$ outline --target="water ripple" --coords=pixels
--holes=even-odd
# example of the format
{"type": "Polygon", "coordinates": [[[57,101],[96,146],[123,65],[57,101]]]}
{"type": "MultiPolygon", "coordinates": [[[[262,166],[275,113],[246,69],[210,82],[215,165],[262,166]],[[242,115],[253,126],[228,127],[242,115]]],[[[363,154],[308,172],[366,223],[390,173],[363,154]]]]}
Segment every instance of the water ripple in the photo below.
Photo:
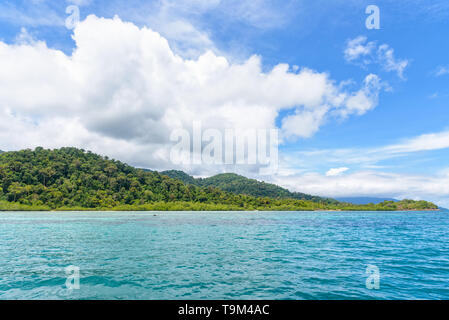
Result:
{"type": "Polygon", "coordinates": [[[0,299],[449,299],[449,212],[444,212],[181,212],[135,213],[115,212],[0,213],[0,299]],[[65,285],[66,280],[65,267],[70,265],[79,266],[81,278],[79,290],[68,290],[65,285]],[[367,264],[376,265],[380,271],[380,289],[371,291],[365,287],[367,264]]]}

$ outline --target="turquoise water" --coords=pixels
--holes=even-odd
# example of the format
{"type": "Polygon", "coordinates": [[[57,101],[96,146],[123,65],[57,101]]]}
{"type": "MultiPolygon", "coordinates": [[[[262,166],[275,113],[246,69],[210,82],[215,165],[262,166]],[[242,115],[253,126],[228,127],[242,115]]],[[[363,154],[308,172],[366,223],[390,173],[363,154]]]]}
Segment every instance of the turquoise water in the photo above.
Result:
{"type": "Polygon", "coordinates": [[[104,213],[0,213],[0,299],[436,299],[449,298],[449,211],[436,212],[212,212],[104,213]],[[66,274],[64,268],[70,265],[80,267],[80,290],[66,289],[66,274]],[[376,265],[380,272],[380,289],[366,289],[367,265],[376,265]]]}

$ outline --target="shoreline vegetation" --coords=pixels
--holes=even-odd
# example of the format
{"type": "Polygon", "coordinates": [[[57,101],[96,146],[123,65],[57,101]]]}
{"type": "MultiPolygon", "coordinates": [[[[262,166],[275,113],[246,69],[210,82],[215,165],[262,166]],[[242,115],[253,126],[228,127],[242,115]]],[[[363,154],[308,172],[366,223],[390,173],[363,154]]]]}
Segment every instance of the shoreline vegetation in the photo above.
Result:
{"type": "Polygon", "coordinates": [[[352,205],[342,206],[339,208],[330,208],[326,206],[308,207],[301,207],[277,206],[253,208],[254,207],[244,207],[228,205],[202,203],[186,202],[163,202],[151,203],[140,205],[121,205],[113,207],[96,207],[92,208],[82,207],[51,207],[44,205],[26,205],[19,203],[13,203],[4,201],[0,201],[0,212],[17,211],[50,211],[54,212],[67,211],[94,211],[98,212],[115,211],[123,211],[136,212],[143,211],[150,212],[173,211],[239,211],[252,212],[263,211],[267,212],[272,211],[327,211],[331,212],[352,211],[440,211],[439,208],[416,209],[408,207],[390,207],[386,205],[382,206],[372,205],[352,205]]]}
{"type": "Polygon", "coordinates": [[[26,150],[0,153],[0,211],[409,211],[440,210],[435,204],[425,201],[404,200],[398,201],[386,201],[376,204],[357,205],[300,193],[293,193],[278,186],[232,174],[223,174],[201,180],[195,179],[180,171],[159,172],[135,168],[118,161],[103,157],[81,149],[67,148],[48,150],[39,147],[34,150],[26,150]]]}

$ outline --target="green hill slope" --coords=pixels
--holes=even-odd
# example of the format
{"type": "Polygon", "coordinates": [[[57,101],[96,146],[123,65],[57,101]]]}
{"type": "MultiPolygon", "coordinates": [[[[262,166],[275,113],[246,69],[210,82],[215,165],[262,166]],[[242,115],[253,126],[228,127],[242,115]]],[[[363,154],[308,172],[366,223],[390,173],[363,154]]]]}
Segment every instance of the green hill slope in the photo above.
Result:
{"type": "Polygon", "coordinates": [[[266,197],[280,199],[284,199],[288,198],[300,200],[307,200],[315,202],[331,203],[336,204],[338,201],[328,198],[319,197],[297,192],[291,192],[288,190],[277,185],[259,181],[254,179],[250,179],[240,175],[232,173],[219,174],[208,178],[200,178],[196,179],[189,175],[181,171],[171,170],[160,172],[172,178],[178,179],[188,184],[206,187],[210,186],[218,188],[225,191],[231,192],[235,194],[241,194],[259,197],[266,197]]]}
{"type": "Polygon", "coordinates": [[[166,171],[162,171],[161,174],[165,175],[171,178],[179,180],[186,184],[192,185],[201,186],[200,179],[196,179],[193,177],[182,171],[176,170],[170,170],[166,171]]]}
{"type": "Polygon", "coordinates": [[[26,150],[14,152],[7,152],[0,154],[0,210],[47,210],[51,209],[66,210],[212,210],[320,210],[324,209],[341,210],[364,210],[433,209],[435,205],[425,202],[407,202],[389,203],[370,206],[357,206],[339,203],[333,204],[286,198],[278,199],[237,194],[219,189],[210,185],[200,186],[185,183],[154,171],[148,171],[134,168],[119,161],[74,148],[63,148],[55,150],[46,150],[41,147],[34,150],[26,150]]]}
{"type": "Polygon", "coordinates": [[[156,172],[148,172],[140,169],[136,169],[121,162],[102,157],[98,155],[73,148],[64,148],[57,150],[47,150],[38,147],[35,151],[27,150],[15,152],[8,152],[0,154],[0,200],[34,206],[47,206],[51,208],[69,207],[96,208],[110,208],[121,205],[140,205],[159,202],[174,202],[178,201],[204,203],[219,203],[229,205],[240,204],[241,200],[233,194],[227,194],[217,189],[211,188],[205,189],[193,186],[188,186],[178,180],[167,177],[156,172]]]}

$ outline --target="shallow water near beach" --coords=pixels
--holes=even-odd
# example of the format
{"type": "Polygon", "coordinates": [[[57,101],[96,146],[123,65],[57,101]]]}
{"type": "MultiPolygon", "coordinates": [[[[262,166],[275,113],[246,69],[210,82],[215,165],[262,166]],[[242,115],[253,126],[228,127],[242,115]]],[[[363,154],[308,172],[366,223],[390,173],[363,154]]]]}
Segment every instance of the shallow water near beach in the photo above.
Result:
{"type": "Polygon", "coordinates": [[[449,299],[449,211],[433,212],[28,212],[0,213],[0,299],[449,299]],[[80,271],[79,289],[67,289],[65,267],[76,266],[80,271]],[[367,265],[379,267],[379,289],[367,289],[367,265]]]}

